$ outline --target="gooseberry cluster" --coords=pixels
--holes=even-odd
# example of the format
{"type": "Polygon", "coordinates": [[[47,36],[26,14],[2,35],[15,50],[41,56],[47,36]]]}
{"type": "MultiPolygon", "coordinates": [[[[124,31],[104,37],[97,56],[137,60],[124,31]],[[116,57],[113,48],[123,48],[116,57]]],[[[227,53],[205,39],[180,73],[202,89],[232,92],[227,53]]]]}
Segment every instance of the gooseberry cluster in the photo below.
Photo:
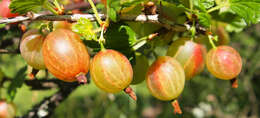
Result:
{"type": "MultiPolygon", "coordinates": [[[[148,88],[152,95],[157,98],[164,101],[171,101],[176,113],[180,113],[182,112],[179,107],[177,99],[183,91],[186,80],[190,80],[204,70],[205,64],[211,74],[220,79],[229,80],[236,78],[242,69],[242,60],[238,52],[230,46],[220,46],[212,48],[207,54],[206,48],[204,45],[195,42],[189,38],[180,38],[172,43],[169,47],[167,52],[167,56],[163,56],[159,57],[150,65],[138,61],[137,64],[143,64],[143,66],[146,70],[146,76],[141,77],[142,79],[133,78],[133,74],[138,73],[137,71],[133,70],[132,66],[127,57],[115,50],[109,49],[105,49],[101,44],[101,49],[90,61],[90,57],[87,48],[81,40],[79,35],[71,31],[70,25],[66,23],[66,26],[57,24],[52,32],[45,34],[41,33],[37,30],[33,29],[28,31],[23,35],[20,47],[21,55],[29,65],[38,70],[47,68],[49,72],[59,79],[66,82],[72,82],[77,81],[81,83],[87,83],[86,75],[90,69],[91,78],[97,87],[106,92],[111,93],[116,93],[123,91],[129,95],[132,99],[137,100],[136,95],[130,87],[130,84],[137,84],[145,80],[148,88]]],[[[144,59],[140,55],[136,58],[144,59]]]]}

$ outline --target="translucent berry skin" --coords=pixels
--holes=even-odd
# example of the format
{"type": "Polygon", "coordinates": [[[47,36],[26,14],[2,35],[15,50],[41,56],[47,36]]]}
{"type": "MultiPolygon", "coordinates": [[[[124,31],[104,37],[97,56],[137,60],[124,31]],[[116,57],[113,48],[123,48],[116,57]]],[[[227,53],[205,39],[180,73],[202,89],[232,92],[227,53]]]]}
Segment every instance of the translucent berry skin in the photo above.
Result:
{"type": "Polygon", "coordinates": [[[242,69],[242,61],[241,57],[237,51],[231,47],[229,46],[218,46],[215,50],[214,48],[209,51],[207,55],[206,64],[208,69],[211,74],[220,79],[226,80],[230,80],[238,76],[242,69]]]}
{"type": "Polygon", "coordinates": [[[185,73],[186,80],[190,80],[192,78],[197,75],[204,70],[206,58],[206,47],[200,44],[194,42],[190,40],[184,39],[180,39],[172,43],[167,52],[167,55],[173,57],[178,61],[180,62],[184,69],[185,73]]]}
{"type": "Polygon", "coordinates": [[[161,100],[168,101],[172,100],[178,97],[182,92],[184,88],[185,82],[185,74],[183,68],[179,62],[175,59],[171,57],[167,56],[162,56],[164,57],[159,57],[150,67],[148,70],[146,77],[146,82],[149,90],[153,96],[161,100]]]}
{"type": "Polygon", "coordinates": [[[9,9],[9,6],[11,2],[10,0],[2,0],[0,3],[0,16],[4,18],[9,18],[18,16],[19,15],[15,13],[15,14],[10,12],[12,11],[9,9]]]}
{"type": "Polygon", "coordinates": [[[14,118],[16,113],[16,109],[14,105],[15,104],[9,103],[5,102],[7,101],[1,100],[0,103],[0,118],[14,118]]]}
{"type": "Polygon", "coordinates": [[[43,46],[43,50],[44,62],[49,72],[59,79],[65,81],[70,82],[77,81],[76,76],[87,73],[89,69],[89,64],[90,58],[87,50],[85,46],[80,39],[80,37],[75,33],[69,30],[65,29],[58,29],[54,31],[50,33],[49,33],[44,42],[43,46]]]}
{"type": "Polygon", "coordinates": [[[128,59],[122,54],[114,50],[107,49],[101,51],[95,55],[91,63],[90,70],[92,80],[93,80],[97,87],[98,87],[104,91],[111,93],[115,93],[119,92],[128,87],[132,80],[133,76],[133,72],[132,67],[128,59]]]}
{"type": "Polygon", "coordinates": [[[42,48],[45,37],[38,32],[38,30],[34,29],[27,31],[23,36],[20,44],[20,48],[21,56],[24,58],[28,65],[32,66],[34,68],[39,70],[41,69],[45,69],[45,66],[43,57],[42,52],[42,48]]]}

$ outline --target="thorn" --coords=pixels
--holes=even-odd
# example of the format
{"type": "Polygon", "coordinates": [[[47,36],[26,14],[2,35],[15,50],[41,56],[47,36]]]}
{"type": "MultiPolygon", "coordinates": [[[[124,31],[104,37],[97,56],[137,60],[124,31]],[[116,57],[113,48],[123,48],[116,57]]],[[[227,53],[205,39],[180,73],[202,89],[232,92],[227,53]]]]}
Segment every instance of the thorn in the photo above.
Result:
{"type": "Polygon", "coordinates": [[[133,91],[131,87],[126,87],[128,88],[124,89],[124,92],[127,94],[135,101],[137,100],[137,97],[134,91],[133,91]]]}

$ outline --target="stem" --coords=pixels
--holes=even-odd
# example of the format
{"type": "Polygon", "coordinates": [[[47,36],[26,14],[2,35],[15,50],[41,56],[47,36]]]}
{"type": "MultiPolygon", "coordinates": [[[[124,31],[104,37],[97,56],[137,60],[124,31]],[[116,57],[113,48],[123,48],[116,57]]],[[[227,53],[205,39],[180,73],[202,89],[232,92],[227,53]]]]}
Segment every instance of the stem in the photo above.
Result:
{"type": "Polygon", "coordinates": [[[223,7],[227,6],[227,3],[224,3],[224,4],[216,6],[208,10],[207,13],[210,13],[217,10],[221,9],[223,7]]]}
{"type": "Polygon", "coordinates": [[[211,45],[215,50],[216,48],[216,46],[213,41],[212,36],[213,35],[208,35],[209,40],[211,45]]]}
{"type": "Polygon", "coordinates": [[[132,99],[136,101],[137,100],[137,96],[136,95],[131,87],[126,87],[128,88],[124,89],[124,92],[129,95],[132,99]]]}
{"type": "Polygon", "coordinates": [[[178,100],[175,100],[171,102],[172,105],[174,109],[174,113],[177,114],[175,113],[182,114],[182,111],[179,105],[178,100]]]}
{"type": "Polygon", "coordinates": [[[233,88],[238,88],[238,80],[239,79],[235,78],[230,80],[232,87],[233,88]]]}
{"type": "Polygon", "coordinates": [[[193,0],[189,0],[190,9],[193,11],[193,0]]]}
{"type": "Polygon", "coordinates": [[[63,10],[59,4],[57,0],[53,0],[55,1],[53,2],[56,8],[57,8],[60,14],[61,12],[62,14],[63,10]]]}
{"type": "Polygon", "coordinates": [[[99,16],[98,12],[95,5],[92,0],[88,0],[88,1],[90,4],[92,8],[96,18],[99,24],[102,25],[102,21],[100,17],[99,16]]]}
{"type": "Polygon", "coordinates": [[[100,45],[101,49],[102,52],[103,50],[104,52],[105,48],[103,44],[104,41],[105,43],[105,39],[103,35],[104,35],[104,30],[105,26],[103,25],[101,30],[101,34],[99,40],[98,41],[100,45]]]}
{"type": "Polygon", "coordinates": [[[33,68],[31,73],[29,74],[28,75],[30,79],[34,79],[36,75],[39,71],[40,70],[36,69],[33,68]]]}
{"type": "Polygon", "coordinates": [[[159,35],[159,33],[154,33],[152,34],[151,34],[147,36],[141,38],[134,44],[133,44],[132,48],[135,50],[139,49],[141,47],[146,43],[148,42],[145,40],[151,40],[155,37],[159,35]]]}
{"type": "Polygon", "coordinates": [[[53,5],[48,2],[47,1],[45,5],[44,3],[44,7],[52,12],[53,14],[58,15],[58,12],[55,10],[53,5]]]}

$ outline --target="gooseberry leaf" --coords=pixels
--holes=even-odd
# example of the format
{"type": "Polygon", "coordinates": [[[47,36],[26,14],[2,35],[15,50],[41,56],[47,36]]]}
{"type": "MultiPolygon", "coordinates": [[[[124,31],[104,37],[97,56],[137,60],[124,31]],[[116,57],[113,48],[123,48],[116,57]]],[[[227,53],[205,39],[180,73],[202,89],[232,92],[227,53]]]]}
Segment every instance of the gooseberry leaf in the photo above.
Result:
{"type": "Polygon", "coordinates": [[[73,31],[79,34],[85,38],[87,40],[97,40],[97,36],[95,32],[94,33],[94,28],[92,22],[88,19],[84,18],[80,18],[77,22],[76,24],[73,24],[72,29],[73,31]]]}
{"type": "Polygon", "coordinates": [[[47,0],[12,0],[10,5],[9,8],[11,8],[12,12],[15,13],[24,14],[28,12],[40,12],[38,11],[42,10],[43,6],[44,6],[48,3],[46,2],[50,2],[47,0]]]}
{"type": "Polygon", "coordinates": [[[11,83],[7,90],[8,96],[7,94],[7,99],[11,101],[14,99],[17,92],[17,89],[21,87],[22,87],[22,85],[26,77],[26,73],[27,67],[26,65],[25,67],[21,68],[17,73],[11,83]]]}
{"type": "Polygon", "coordinates": [[[230,7],[231,11],[232,11],[239,16],[245,20],[245,21],[248,25],[257,23],[258,21],[259,23],[260,14],[259,16],[260,12],[260,0],[231,0],[230,5],[230,7]]]}

